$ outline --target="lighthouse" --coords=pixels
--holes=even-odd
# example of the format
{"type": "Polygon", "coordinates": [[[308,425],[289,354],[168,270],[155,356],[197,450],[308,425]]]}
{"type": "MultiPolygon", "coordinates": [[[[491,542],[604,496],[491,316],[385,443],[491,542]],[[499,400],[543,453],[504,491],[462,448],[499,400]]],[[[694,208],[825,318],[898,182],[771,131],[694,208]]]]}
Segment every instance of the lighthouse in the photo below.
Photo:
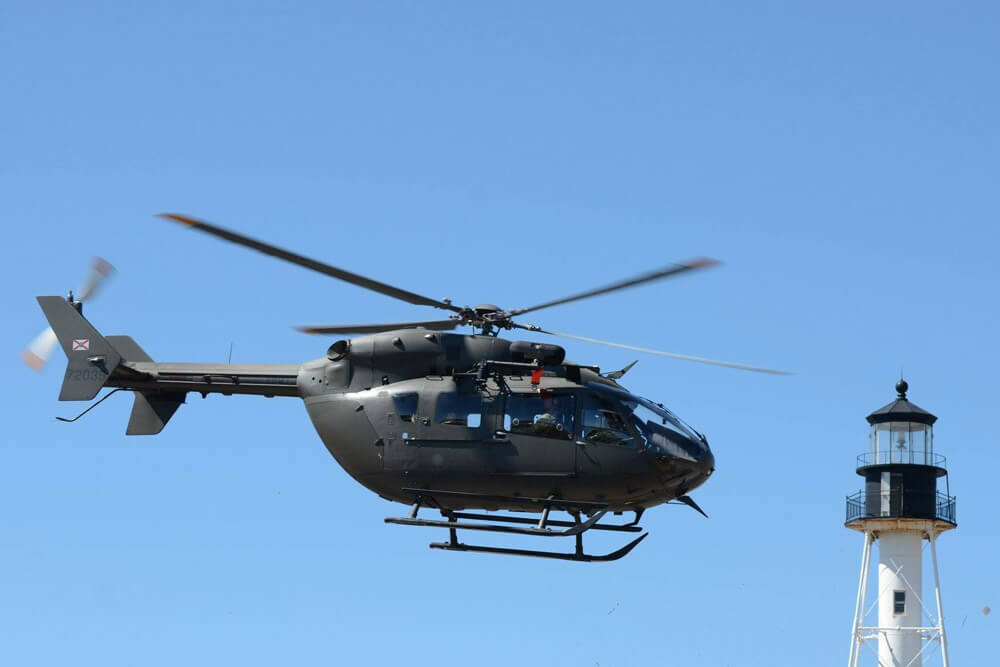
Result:
{"type": "Polygon", "coordinates": [[[864,480],[864,488],[846,498],[846,526],[864,535],[861,568],[852,630],[848,667],[863,665],[861,654],[876,655],[879,667],[919,667],[930,652],[940,650],[943,667],[949,666],[936,547],[938,535],[956,527],[955,498],[951,496],[945,457],[935,451],[933,433],[936,417],[908,400],[908,384],[901,379],[896,385],[897,399],[866,417],[870,426],[868,451],[858,456],[856,471],[864,480]],[[934,589],[927,594],[923,591],[925,540],[928,547],[934,589]],[[877,586],[870,596],[869,583],[873,551],[877,551],[877,586]]]}

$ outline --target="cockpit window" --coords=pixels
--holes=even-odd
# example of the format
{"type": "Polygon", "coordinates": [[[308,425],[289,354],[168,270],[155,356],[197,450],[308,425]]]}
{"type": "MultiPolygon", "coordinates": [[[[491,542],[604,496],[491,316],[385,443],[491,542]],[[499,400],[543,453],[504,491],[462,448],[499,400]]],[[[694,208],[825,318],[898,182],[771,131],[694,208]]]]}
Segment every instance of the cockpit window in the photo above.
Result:
{"type": "Polygon", "coordinates": [[[621,414],[610,401],[603,400],[595,396],[588,396],[581,413],[581,439],[589,443],[614,445],[633,446],[635,441],[621,414]]]}
{"type": "Polygon", "coordinates": [[[705,444],[702,436],[686,425],[664,407],[619,388],[595,382],[587,382],[587,387],[612,402],[620,404],[625,411],[631,423],[640,435],[645,446],[665,456],[696,460],[703,455],[705,444]]]}
{"type": "Polygon", "coordinates": [[[691,440],[699,441],[703,438],[696,431],[685,424],[671,412],[661,405],[623,390],[595,382],[589,382],[585,384],[590,388],[606,396],[613,397],[625,405],[628,410],[632,412],[634,419],[642,423],[651,422],[664,425],[691,440]]]}
{"type": "Polygon", "coordinates": [[[563,395],[511,394],[507,396],[503,423],[504,431],[558,439],[572,439],[575,407],[573,395],[563,395]]]}
{"type": "Polygon", "coordinates": [[[482,397],[478,394],[462,394],[451,392],[438,394],[436,408],[436,422],[440,424],[463,426],[470,428],[479,428],[482,423],[482,397]]]}
{"type": "Polygon", "coordinates": [[[698,437],[677,420],[653,410],[642,403],[637,402],[631,403],[625,402],[626,407],[632,411],[632,419],[641,432],[645,433],[649,431],[651,426],[666,426],[668,431],[672,431],[681,435],[687,439],[697,441],[698,437]]]}

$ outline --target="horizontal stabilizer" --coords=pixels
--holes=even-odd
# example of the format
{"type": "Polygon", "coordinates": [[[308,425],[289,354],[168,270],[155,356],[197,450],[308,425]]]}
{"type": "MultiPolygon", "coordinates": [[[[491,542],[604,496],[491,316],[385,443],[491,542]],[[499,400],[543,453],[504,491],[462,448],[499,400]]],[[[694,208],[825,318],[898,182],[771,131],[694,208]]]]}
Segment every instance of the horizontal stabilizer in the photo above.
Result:
{"type": "Polygon", "coordinates": [[[134,402],[126,432],[126,435],[154,435],[160,433],[180,405],[185,402],[185,394],[177,392],[149,393],[135,391],[134,396],[134,402]]]}
{"type": "Polygon", "coordinates": [[[111,335],[107,337],[108,342],[118,351],[123,360],[131,362],[153,362],[153,360],[130,336],[120,335],[111,335]]]}

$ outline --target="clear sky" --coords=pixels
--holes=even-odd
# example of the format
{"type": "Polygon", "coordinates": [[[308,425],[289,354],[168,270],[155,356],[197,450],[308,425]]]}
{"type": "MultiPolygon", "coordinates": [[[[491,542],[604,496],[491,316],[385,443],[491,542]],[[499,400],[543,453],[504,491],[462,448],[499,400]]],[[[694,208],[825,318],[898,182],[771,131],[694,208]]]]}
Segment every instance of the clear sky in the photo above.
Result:
{"type": "MultiPolygon", "coordinates": [[[[1000,606],[1000,528],[995,509],[1000,459],[996,439],[998,228],[1000,10],[995,3],[882,2],[496,3],[136,3],[22,2],[0,4],[0,218],[4,235],[0,484],[0,663],[8,665],[346,664],[405,665],[838,665],[846,659],[862,538],[843,527],[845,495],[860,488],[854,457],[867,448],[866,414],[890,401],[902,366],[914,402],[939,416],[936,446],[948,458],[960,526],[939,545],[953,664],[984,665],[995,662],[1000,606]],[[129,399],[118,395],[73,426],[54,421],[84,406],[57,403],[63,354],[40,376],[22,366],[17,356],[45,324],[33,296],[76,288],[92,254],[106,256],[120,271],[86,313],[101,332],[130,334],[158,361],[222,361],[232,341],[234,362],[297,362],[321,356],[330,341],[295,333],[290,324],[418,319],[433,314],[152,218],[158,211],[186,212],[433,297],[520,307],[691,257],[716,256],[725,265],[701,274],[540,313],[533,320],[552,329],[661,349],[791,369],[786,379],[642,356],[625,384],[667,405],[710,437],[719,472],[694,495],[712,519],[678,506],[648,512],[649,538],[622,562],[591,565],[430,551],[433,532],[383,524],[382,517],[403,512],[353,482],[326,452],[297,399],[191,397],[159,437],[125,438],[129,399]]],[[[572,359],[618,369],[637,355],[584,343],[566,342],[572,359]]]]}

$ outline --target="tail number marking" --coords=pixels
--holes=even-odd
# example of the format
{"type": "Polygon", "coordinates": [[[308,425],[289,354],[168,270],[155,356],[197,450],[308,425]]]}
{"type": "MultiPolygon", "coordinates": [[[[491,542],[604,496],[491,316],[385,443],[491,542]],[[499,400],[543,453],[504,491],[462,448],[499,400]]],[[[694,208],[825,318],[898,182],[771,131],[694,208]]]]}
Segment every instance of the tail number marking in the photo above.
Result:
{"type": "Polygon", "coordinates": [[[103,377],[100,371],[95,369],[87,369],[83,370],[71,369],[66,370],[65,379],[78,382],[88,382],[101,381],[103,377]]]}

